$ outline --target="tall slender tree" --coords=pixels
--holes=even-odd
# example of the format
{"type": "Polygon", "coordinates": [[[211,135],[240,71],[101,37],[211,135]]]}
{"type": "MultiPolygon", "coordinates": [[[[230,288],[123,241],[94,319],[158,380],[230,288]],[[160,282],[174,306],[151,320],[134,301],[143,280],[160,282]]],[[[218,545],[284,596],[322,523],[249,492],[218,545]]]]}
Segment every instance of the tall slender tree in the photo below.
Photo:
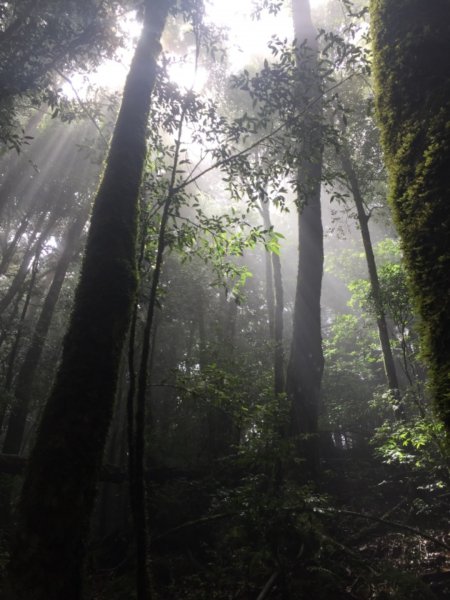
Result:
{"type": "Polygon", "coordinates": [[[321,188],[322,154],[320,84],[318,69],[318,45],[317,36],[312,20],[308,0],[294,0],[293,5],[294,26],[298,55],[298,112],[304,112],[298,155],[297,187],[298,195],[299,259],[295,300],[292,344],[287,373],[286,390],[292,405],[292,422],[294,435],[300,438],[299,448],[305,460],[308,473],[313,477],[317,469],[317,439],[319,400],[324,361],[322,347],[320,303],[323,268],[323,230],[321,216],[320,192],[321,188]]]}
{"type": "Polygon", "coordinates": [[[90,517],[93,508],[96,484],[113,407],[118,369],[136,287],[135,253],[138,198],[146,152],[146,131],[150,105],[150,98],[157,72],[156,60],[161,48],[160,39],[171,4],[165,0],[147,0],[145,6],[144,25],[125,85],[122,103],[112,140],[104,174],[96,197],[80,280],[76,293],[73,312],[65,339],[62,358],[54,386],[45,409],[25,479],[19,506],[19,523],[9,569],[12,596],[18,600],[80,600],[82,592],[82,569],[90,517]]]}
{"type": "Polygon", "coordinates": [[[339,153],[342,166],[357,212],[357,218],[360,230],[365,254],[371,290],[375,308],[377,326],[383,358],[383,362],[387,385],[395,403],[397,412],[399,408],[400,392],[396,368],[392,351],[386,317],[386,313],[383,302],[382,295],[369,227],[370,215],[366,211],[357,175],[353,165],[348,147],[344,144],[339,153]]]}
{"type": "Polygon", "coordinates": [[[412,284],[415,301],[422,320],[423,346],[428,359],[432,390],[445,427],[450,430],[450,214],[447,198],[450,187],[450,3],[446,0],[439,0],[429,3],[418,0],[373,0],[371,4],[372,30],[376,87],[377,110],[382,132],[382,139],[390,180],[390,197],[412,284]]]}

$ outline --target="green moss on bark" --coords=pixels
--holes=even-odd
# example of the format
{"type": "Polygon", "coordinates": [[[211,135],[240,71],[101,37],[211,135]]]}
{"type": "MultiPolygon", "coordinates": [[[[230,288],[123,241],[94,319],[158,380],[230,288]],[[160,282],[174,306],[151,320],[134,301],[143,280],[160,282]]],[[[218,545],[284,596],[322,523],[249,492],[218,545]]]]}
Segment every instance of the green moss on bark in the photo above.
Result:
{"type": "Polygon", "coordinates": [[[103,450],[113,408],[118,368],[136,286],[135,250],[138,197],[146,151],[146,134],[151,92],[156,78],[156,58],[160,48],[159,40],[170,5],[166,0],[149,0],[144,28],[128,76],[104,174],[96,197],[81,275],[75,299],[73,312],[64,344],[62,361],[44,413],[34,450],[30,459],[19,507],[19,526],[10,566],[10,577],[13,597],[22,600],[79,600],[81,596],[81,575],[87,537],[103,450]]]}
{"type": "Polygon", "coordinates": [[[390,180],[390,198],[396,222],[401,238],[418,311],[422,318],[423,348],[428,361],[432,389],[439,412],[446,425],[450,430],[450,210],[448,204],[450,189],[450,2],[446,0],[372,0],[371,10],[378,119],[381,125],[383,143],[390,180]]]}

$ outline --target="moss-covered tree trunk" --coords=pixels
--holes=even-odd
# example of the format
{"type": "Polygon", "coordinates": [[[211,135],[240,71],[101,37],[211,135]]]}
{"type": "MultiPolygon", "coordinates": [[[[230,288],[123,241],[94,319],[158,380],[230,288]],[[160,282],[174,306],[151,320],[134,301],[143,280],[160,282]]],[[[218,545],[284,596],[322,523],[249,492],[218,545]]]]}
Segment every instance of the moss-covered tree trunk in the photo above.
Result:
{"type": "Polygon", "coordinates": [[[95,201],[80,281],[76,293],[73,312],[65,339],[61,364],[43,416],[25,480],[19,506],[19,524],[9,569],[13,597],[22,600],[79,600],[81,596],[81,577],[87,535],[94,501],[96,484],[113,407],[118,368],[136,286],[135,251],[138,196],[146,153],[146,131],[151,95],[156,75],[156,59],[160,49],[160,37],[171,2],[165,0],[147,0],[144,26],[129,72],[104,174],[95,201]]]}
{"type": "Polygon", "coordinates": [[[298,66],[298,110],[305,113],[299,149],[297,182],[299,222],[299,258],[293,324],[293,336],[287,372],[286,389],[293,411],[293,434],[299,437],[299,450],[306,463],[307,474],[313,477],[317,471],[318,459],[318,417],[320,392],[324,361],[322,348],[320,303],[323,268],[323,234],[320,197],[322,162],[321,111],[316,32],[311,20],[309,0],[294,0],[293,5],[294,26],[299,55],[298,66]]]}
{"type": "Polygon", "coordinates": [[[450,2],[446,0],[372,0],[371,7],[377,110],[382,133],[382,140],[390,181],[390,198],[412,284],[415,301],[422,320],[423,346],[428,359],[432,389],[442,418],[450,431],[450,215],[449,202],[450,180],[450,2]]]}

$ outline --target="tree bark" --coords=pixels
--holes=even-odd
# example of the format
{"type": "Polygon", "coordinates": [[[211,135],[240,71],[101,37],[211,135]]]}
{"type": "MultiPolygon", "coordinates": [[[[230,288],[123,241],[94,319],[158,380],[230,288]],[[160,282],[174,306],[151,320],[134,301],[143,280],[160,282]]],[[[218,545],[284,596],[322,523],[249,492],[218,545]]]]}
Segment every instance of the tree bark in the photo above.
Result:
{"type": "Polygon", "coordinates": [[[138,197],[146,153],[146,131],[152,91],[157,73],[156,60],[160,50],[160,38],[170,6],[169,1],[149,0],[146,4],[144,27],[134,55],[125,86],[122,103],[112,140],[104,174],[96,197],[81,275],[76,293],[73,311],[65,339],[61,364],[41,422],[25,479],[19,506],[19,527],[12,551],[9,573],[13,596],[18,600],[80,600],[82,593],[82,570],[86,542],[104,446],[113,408],[118,369],[136,287],[135,253],[138,197]]]}
{"type": "Polygon", "coordinates": [[[38,256],[41,252],[44,245],[56,224],[58,218],[58,214],[50,214],[46,225],[34,244],[35,236],[32,237],[32,241],[25,252],[19,268],[10,285],[6,293],[0,301],[0,315],[2,315],[9,306],[22,287],[26,278],[30,262],[33,255],[38,256]]]}
{"type": "Polygon", "coordinates": [[[18,243],[21,238],[26,230],[29,224],[30,215],[32,211],[30,208],[22,218],[14,234],[14,236],[10,243],[7,245],[2,255],[2,258],[0,264],[0,276],[6,273],[10,265],[12,259],[16,250],[18,243]]]}
{"type": "Polygon", "coordinates": [[[205,304],[203,294],[203,290],[199,284],[197,292],[197,298],[198,298],[196,315],[198,328],[198,359],[200,370],[203,371],[207,364],[207,360],[208,356],[207,351],[207,340],[205,318],[205,304]]]}
{"type": "MultiPolygon", "coordinates": [[[[15,362],[20,346],[30,303],[34,290],[40,257],[40,253],[35,256],[31,269],[31,275],[28,283],[24,301],[22,308],[16,333],[13,344],[7,358],[7,366],[4,386],[6,391],[10,392],[13,383],[15,368],[15,362]]],[[[3,423],[4,414],[0,419],[0,424],[3,423]]]]}
{"type": "Polygon", "coordinates": [[[17,377],[15,388],[15,400],[11,409],[8,427],[2,451],[6,454],[20,454],[27,416],[32,398],[33,386],[35,377],[56,306],[64,281],[66,273],[75,251],[76,246],[87,218],[87,211],[82,211],[76,220],[70,226],[64,248],[57,264],[52,282],[45,299],[28,349],[17,377]]]}
{"type": "Polygon", "coordinates": [[[382,142],[390,179],[390,198],[404,253],[405,263],[410,274],[415,302],[422,320],[422,334],[423,348],[428,360],[431,386],[441,417],[450,432],[450,214],[448,207],[448,192],[450,188],[450,5],[448,0],[435,0],[431,3],[415,0],[371,0],[371,15],[377,112],[382,131],[382,142]]]}
{"type": "Polygon", "coordinates": [[[384,369],[388,388],[394,401],[394,406],[397,413],[400,409],[400,395],[398,379],[391,347],[388,330],[376,263],[372,245],[368,223],[369,217],[366,213],[363,200],[360,189],[358,179],[354,170],[347,147],[340,148],[340,156],[341,162],[355,205],[363,243],[368,271],[371,290],[376,312],[376,319],[383,359],[384,369]]]}
{"type": "MultiPolygon", "coordinates": [[[[305,461],[306,475],[314,478],[318,469],[318,419],[320,392],[324,361],[322,348],[320,300],[323,269],[323,233],[320,197],[322,162],[321,103],[316,101],[305,113],[302,130],[302,138],[299,143],[297,183],[298,197],[299,256],[293,323],[293,336],[287,373],[286,390],[292,406],[292,432],[298,439],[299,452],[305,461]]],[[[318,47],[315,30],[311,20],[309,0],[296,0],[293,4],[294,25],[298,51],[298,110],[303,110],[314,100],[320,97],[320,85],[318,73],[318,47]],[[302,52],[301,44],[306,40],[307,50],[302,52]]]]}
{"type": "Polygon", "coordinates": [[[275,344],[274,361],[274,391],[276,395],[285,392],[285,364],[284,341],[284,324],[283,320],[284,304],[284,296],[280,256],[274,253],[272,255],[272,263],[274,280],[275,296],[274,340],[275,344]]]}
{"type": "MultiPolygon", "coordinates": [[[[285,389],[284,365],[283,322],[284,299],[280,256],[275,253],[266,252],[265,259],[266,283],[266,293],[269,318],[269,332],[274,344],[274,391],[275,395],[283,393],[285,389]]],[[[261,211],[265,229],[270,230],[272,226],[270,217],[269,198],[265,200],[261,197],[261,211]]]]}
{"type": "MultiPolygon", "coordinates": [[[[274,340],[275,328],[275,296],[274,289],[273,266],[270,253],[266,250],[265,255],[265,270],[266,296],[268,320],[270,340],[274,340]]],[[[261,194],[260,201],[261,213],[263,220],[264,228],[269,231],[271,227],[269,206],[268,204],[269,200],[265,191],[264,194],[261,194]]]]}
{"type": "Polygon", "coordinates": [[[152,276],[143,337],[139,368],[136,381],[131,381],[131,372],[135,378],[134,369],[130,360],[130,393],[128,404],[128,410],[129,418],[134,416],[134,427],[129,427],[134,434],[134,442],[130,446],[130,497],[134,524],[137,553],[137,574],[136,578],[137,600],[145,600],[151,596],[150,574],[147,567],[148,541],[148,531],[146,509],[146,490],[144,474],[145,470],[145,433],[147,406],[147,401],[151,405],[148,396],[148,380],[151,372],[150,363],[152,349],[151,336],[154,326],[154,317],[158,291],[163,265],[166,242],[166,230],[174,195],[176,176],[180,157],[181,139],[187,107],[183,107],[179,118],[178,131],[170,181],[160,220],[155,260],[155,265],[152,276]],[[135,397],[135,407],[131,387],[137,383],[135,397]]]}

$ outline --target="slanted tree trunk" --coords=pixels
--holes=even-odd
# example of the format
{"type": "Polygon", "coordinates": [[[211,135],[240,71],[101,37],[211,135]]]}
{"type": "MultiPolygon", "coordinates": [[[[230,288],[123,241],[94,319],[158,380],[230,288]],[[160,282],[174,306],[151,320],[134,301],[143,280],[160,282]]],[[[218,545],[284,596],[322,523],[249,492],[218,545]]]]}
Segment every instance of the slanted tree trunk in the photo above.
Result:
{"type": "Polygon", "coordinates": [[[318,71],[318,47],[315,30],[311,20],[309,0],[294,0],[293,5],[294,25],[298,51],[298,111],[306,111],[298,150],[298,171],[297,175],[299,242],[299,258],[293,322],[293,336],[287,373],[286,390],[292,406],[292,430],[294,435],[299,437],[299,451],[306,462],[306,474],[311,477],[315,476],[318,466],[318,419],[320,392],[324,361],[322,348],[320,303],[323,266],[323,234],[320,197],[322,162],[321,115],[320,86],[318,71]],[[301,46],[306,40],[306,50],[301,46]]]}
{"type": "Polygon", "coordinates": [[[56,306],[64,281],[66,273],[75,251],[76,246],[87,218],[86,211],[82,211],[76,220],[70,226],[64,248],[57,263],[53,279],[45,299],[28,349],[17,377],[15,388],[15,398],[11,410],[8,427],[2,451],[7,454],[20,454],[27,416],[32,399],[33,386],[35,377],[56,306]]]}
{"type": "Polygon", "coordinates": [[[371,290],[376,312],[376,319],[383,359],[384,369],[388,388],[394,401],[394,408],[398,414],[400,408],[400,395],[398,379],[391,347],[386,318],[386,314],[384,308],[376,263],[372,245],[368,223],[369,217],[364,208],[364,202],[361,193],[358,180],[352,164],[348,150],[345,146],[339,150],[341,162],[355,205],[357,212],[357,217],[360,228],[369,276],[371,290]]]}
{"type": "MultiPolygon", "coordinates": [[[[9,268],[12,259],[16,250],[19,241],[23,235],[27,228],[29,224],[30,216],[32,211],[30,208],[22,218],[14,234],[14,236],[10,243],[5,247],[0,264],[0,275],[5,274],[9,268]]],[[[44,217],[44,213],[42,219],[42,221],[44,217]]]]}
{"type": "Polygon", "coordinates": [[[4,221],[4,216],[3,214],[8,203],[11,198],[11,192],[15,189],[17,184],[22,180],[23,174],[23,164],[20,158],[16,154],[10,153],[8,163],[4,169],[5,174],[2,181],[2,185],[0,187],[0,216],[4,221]]]}
{"type": "Polygon", "coordinates": [[[420,0],[372,0],[371,15],[377,111],[382,133],[382,140],[390,181],[390,199],[403,248],[406,266],[410,274],[415,302],[422,320],[423,347],[428,359],[432,390],[443,421],[450,432],[450,214],[448,203],[450,184],[450,3],[446,0],[427,2],[420,0]]]}
{"type": "MultiPolygon", "coordinates": [[[[5,379],[5,391],[10,392],[13,382],[17,355],[19,351],[25,326],[29,305],[34,291],[40,256],[40,254],[35,256],[31,270],[31,276],[27,288],[16,334],[12,347],[7,359],[7,367],[5,379]]],[[[0,526],[6,530],[10,530],[12,525],[11,504],[11,499],[13,491],[13,483],[11,479],[6,484],[0,487],[0,526]]],[[[0,413],[0,424],[3,424],[9,405],[5,397],[0,413]]]]}
{"type": "MultiPolygon", "coordinates": [[[[20,338],[22,333],[18,334],[19,327],[23,324],[22,320],[23,310],[23,304],[22,306],[22,310],[19,318],[18,325],[16,329],[16,333],[14,336],[13,332],[9,326],[5,324],[0,333],[0,349],[5,342],[9,338],[15,337],[19,335],[20,338]]],[[[8,321],[14,324],[19,313],[19,309],[25,292],[24,286],[16,296],[13,306],[8,317],[8,321]]]]}
{"type": "Polygon", "coordinates": [[[61,364],[41,422],[25,479],[19,506],[19,524],[9,567],[10,580],[13,597],[18,600],[80,600],[82,592],[82,569],[89,526],[103,451],[113,408],[118,369],[136,287],[135,259],[138,197],[146,153],[146,130],[150,105],[150,96],[156,79],[156,59],[160,49],[160,38],[171,3],[164,0],[148,0],[145,8],[144,27],[132,61],[103,177],[96,197],[80,280],[77,288],[73,311],[64,343],[61,364]]]}
{"type": "MultiPolygon", "coordinates": [[[[9,306],[22,287],[26,278],[31,260],[33,256],[38,256],[42,251],[44,245],[55,226],[58,218],[58,214],[50,214],[47,223],[35,242],[30,243],[23,257],[19,268],[3,298],[0,301],[0,315],[2,315],[9,306]]],[[[33,236],[31,240],[35,241],[35,236],[33,236]]]]}
{"type": "MultiPolygon", "coordinates": [[[[29,307],[34,290],[40,257],[40,253],[35,255],[31,269],[31,273],[29,281],[26,287],[26,292],[14,341],[6,361],[7,366],[6,371],[4,389],[9,392],[11,390],[15,371],[15,364],[21,343],[29,307]]],[[[4,414],[1,416],[0,423],[3,423],[4,414]]]]}

